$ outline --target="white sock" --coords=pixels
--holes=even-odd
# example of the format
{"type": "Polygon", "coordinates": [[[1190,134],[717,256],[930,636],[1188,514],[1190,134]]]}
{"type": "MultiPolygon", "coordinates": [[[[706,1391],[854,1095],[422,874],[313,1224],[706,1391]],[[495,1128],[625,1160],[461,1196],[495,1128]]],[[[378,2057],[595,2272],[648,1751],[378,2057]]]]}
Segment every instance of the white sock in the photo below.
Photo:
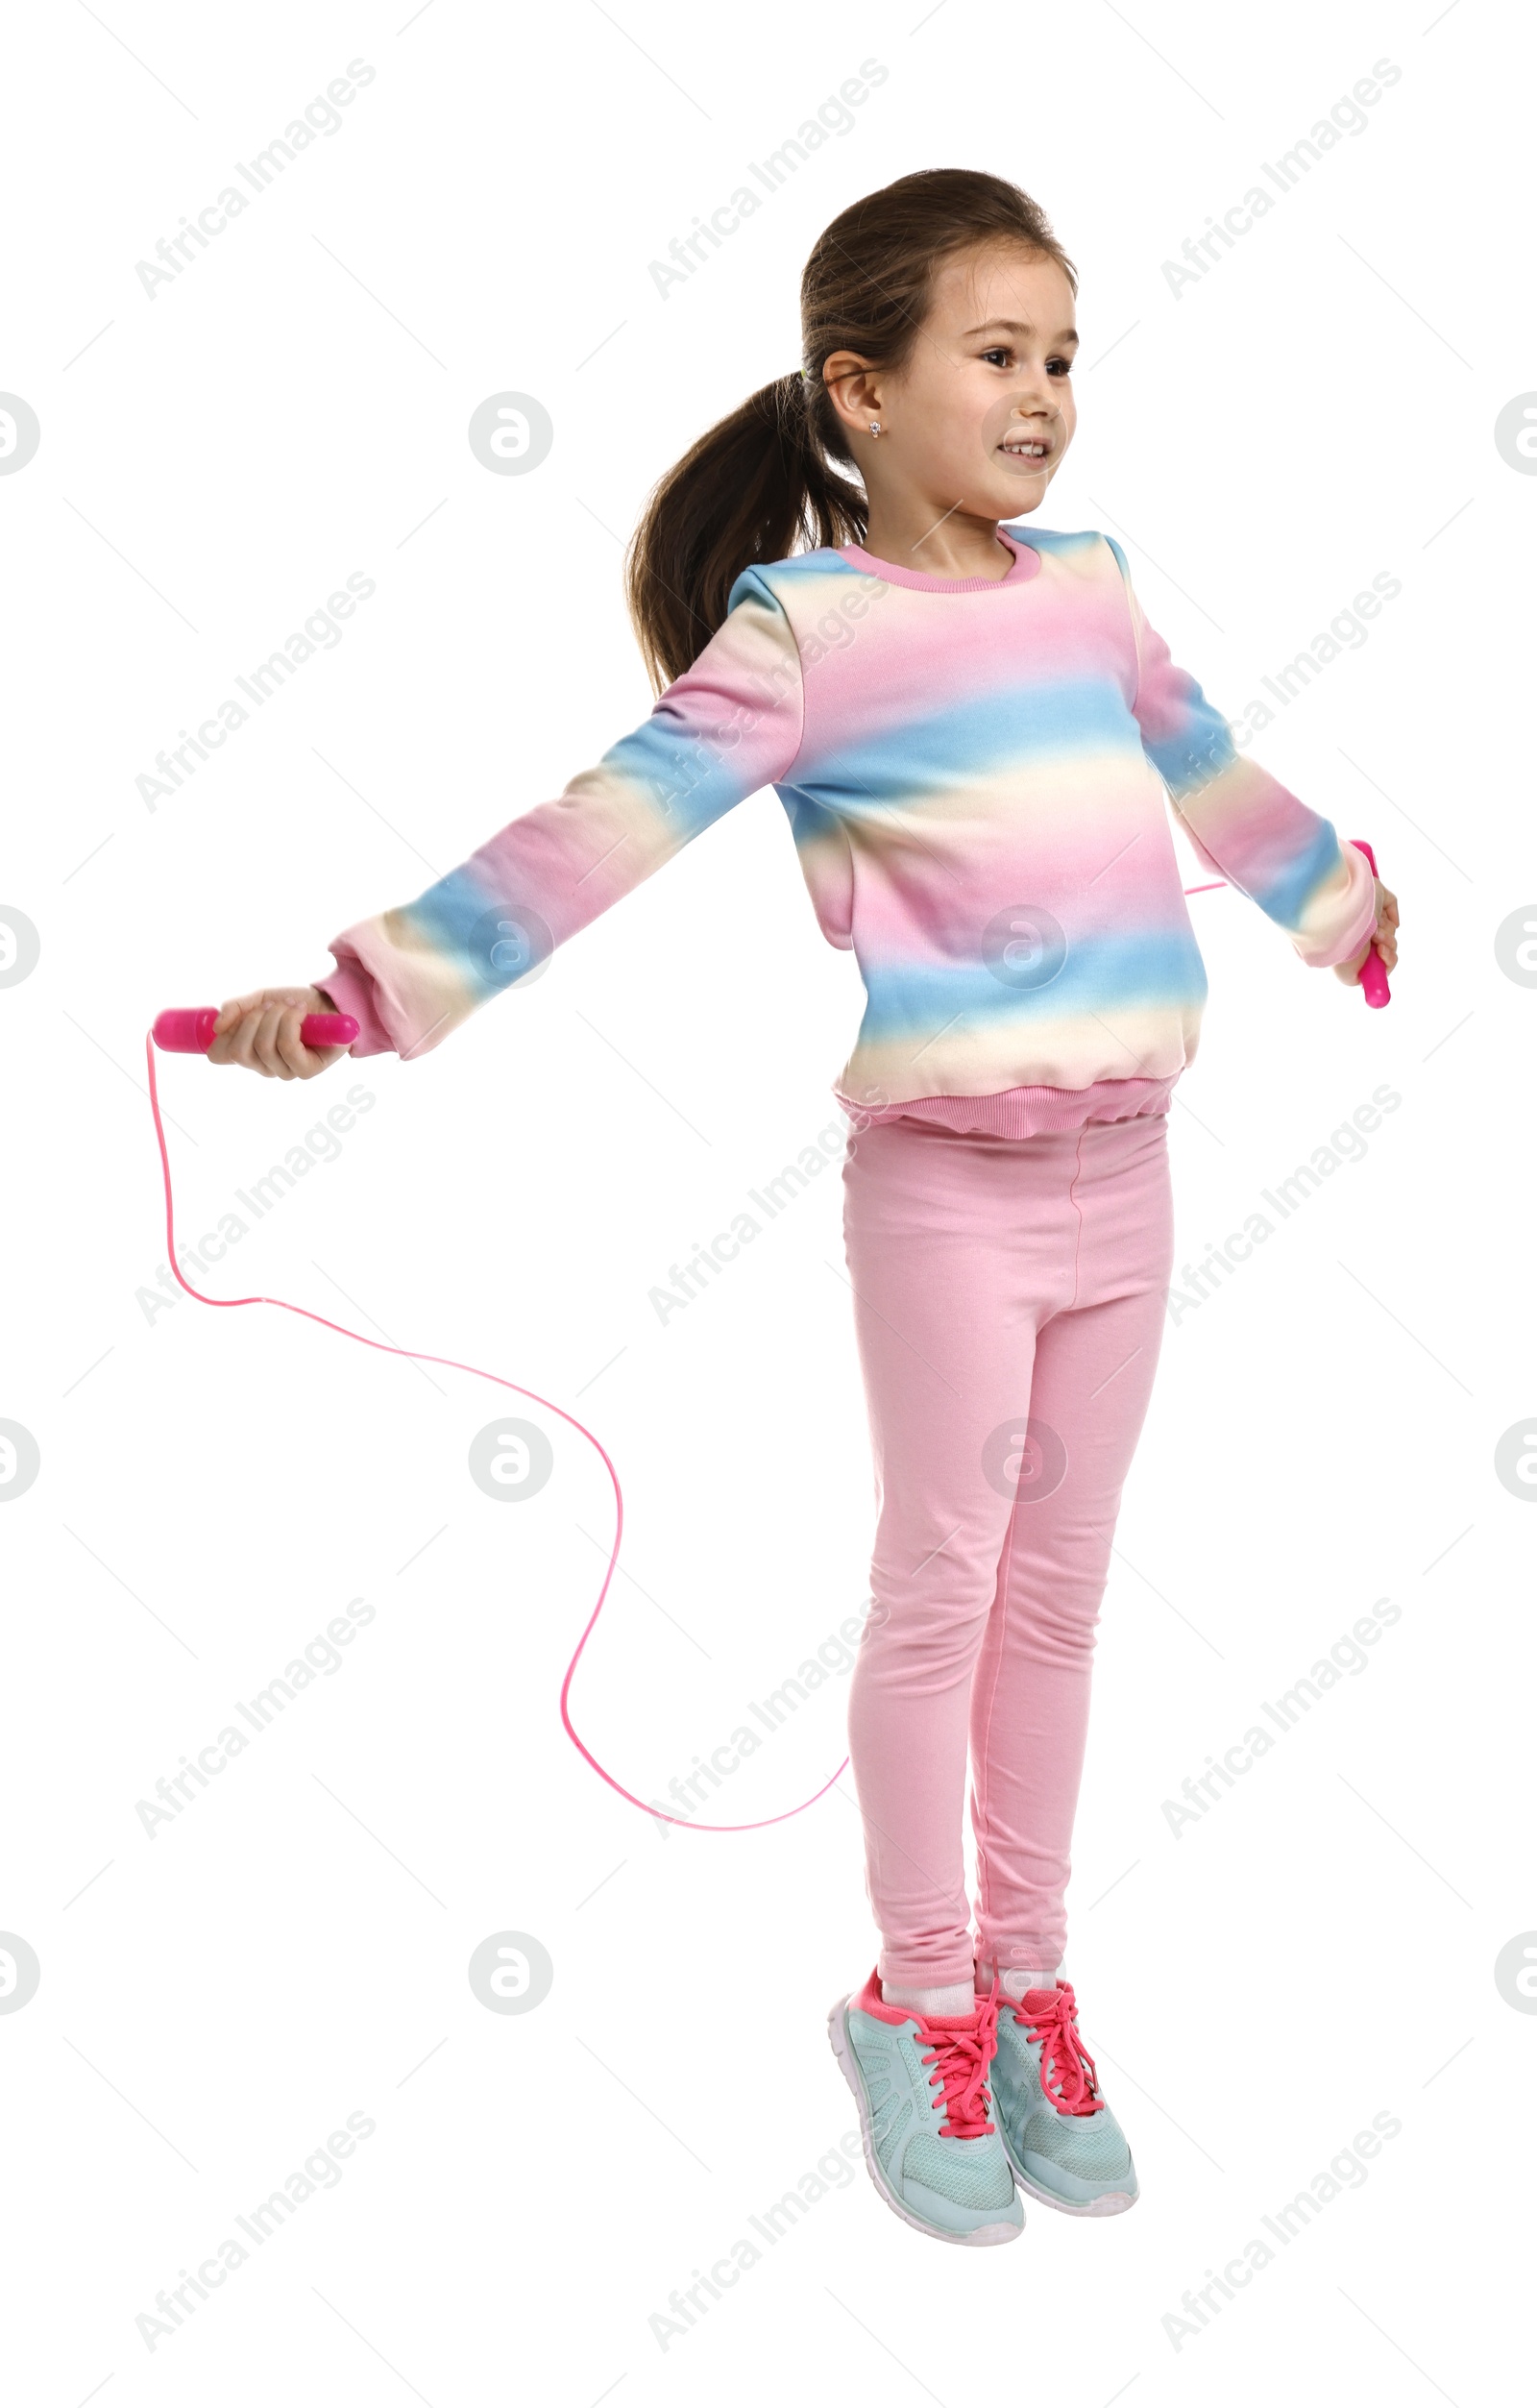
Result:
{"type": "Polygon", "coordinates": [[[883,2001],[890,2005],[907,2008],[925,2015],[964,2016],[973,2013],[976,2002],[972,1983],[964,1980],[951,1985],[928,1988],[913,1987],[890,1983],[883,1979],[880,1984],[883,2001]]]}
{"type": "MultiPolygon", "coordinates": [[[[1003,1995],[1016,2002],[1021,2000],[1028,1989],[1053,1989],[1059,1981],[1061,1967],[1046,1969],[1000,1969],[1000,1985],[1003,1995]]],[[[990,1988],[990,1976],[985,1984],[980,1966],[976,1978],[982,1996],[990,1988]]]]}
{"type": "Polygon", "coordinates": [[[1002,1974],[1001,1984],[1004,1994],[1014,2001],[1022,2000],[1026,1992],[1033,1989],[1054,1989],[1057,1985],[1060,1968],[1035,1970],[1010,1969],[1002,1974]]]}

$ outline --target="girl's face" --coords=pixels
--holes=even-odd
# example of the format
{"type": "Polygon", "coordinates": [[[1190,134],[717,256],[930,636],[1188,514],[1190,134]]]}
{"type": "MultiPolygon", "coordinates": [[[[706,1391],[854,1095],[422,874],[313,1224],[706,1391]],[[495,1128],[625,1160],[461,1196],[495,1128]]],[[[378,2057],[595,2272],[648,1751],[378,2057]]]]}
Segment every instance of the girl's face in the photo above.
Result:
{"type": "Polygon", "coordinates": [[[1070,380],[1077,344],[1072,288],[1058,263],[1011,241],[958,255],[937,270],[930,308],[908,367],[898,376],[873,369],[834,388],[871,497],[888,478],[933,504],[936,516],[957,509],[986,521],[1016,519],[1037,509],[1076,430],[1076,410],[1070,380]],[[869,419],[880,421],[879,437],[868,435],[869,419]]]}

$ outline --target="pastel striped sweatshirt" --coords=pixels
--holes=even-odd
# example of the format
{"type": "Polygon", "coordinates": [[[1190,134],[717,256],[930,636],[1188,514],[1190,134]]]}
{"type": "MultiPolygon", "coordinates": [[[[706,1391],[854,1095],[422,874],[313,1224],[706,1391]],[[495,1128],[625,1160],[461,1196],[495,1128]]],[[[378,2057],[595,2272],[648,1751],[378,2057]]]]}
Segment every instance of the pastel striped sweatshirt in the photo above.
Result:
{"type": "Polygon", "coordinates": [[[1357,951],[1375,925],[1375,887],[1365,856],[1233,744],[1230,729],[1143,615],[1120,544],[1098,531],[1058,532],[1024,522],[998,530],[1014,560],[1004,577],[939,578],[879,560],[857,546],[816,550],[741,573],[720,629],[642,724],[552,799],[527,810],[414,900],[356,923],[330,942],[336,967],[314,981],[361,1024],[352,1052],[423,1055],[744,799],[771,783],[783,805],[817,921],[830,944],[854,952],[865,987],[864,1016],[833,1093],[859,1122],[909,1113],[1011,1137],[1161,1109],[1196,1051],[1207,987],[1163,799],[1167,793],[1200,858],[1286,931],[1304,964],[1329,967],[1357,951]]]}

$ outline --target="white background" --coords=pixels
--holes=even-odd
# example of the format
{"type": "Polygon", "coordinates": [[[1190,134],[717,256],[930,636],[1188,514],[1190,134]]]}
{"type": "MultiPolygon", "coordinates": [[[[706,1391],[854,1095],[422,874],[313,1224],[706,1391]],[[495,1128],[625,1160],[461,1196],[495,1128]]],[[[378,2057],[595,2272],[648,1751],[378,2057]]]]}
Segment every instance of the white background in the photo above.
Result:
{"type": "MultiPolygon", "coordinates": [[[[1537,381],[1525,226],[1531,39],[1511,10],[1185,6],[654,6],[182,9],[127,0],[17,17],[3,111],[7,293],[0,381],[39,417],[37,456],[1,483],[8,825],[1,902],[39,929],[39,966],[0,995],[7,1088],[7,1325],[0,1413],[34,1434],[41,1473],[5,1511],[2,1928],[37,1952],[37,1995],[0,2022],[10,2371],[18,2402],[773,2400],[838,2390],[957,2407],[982,2394],[1072,2401],[1500,2400],[1530,2339],[1519,2304],[1537,2023],[1496,1989],[1496,1954],[1537,1923],[1530,1831],[1531,1525],[1494,1457],[1534,1400],[1527,1219],[1532,990],[1499,967],[1494,933],[1537,896],[1524,704],[1536,486],[1496,450],[1497,413],[1537,381]],[[1191,899],[1212,994],[1171,1123],[1182,1262],[1193,1265],[1384,1085],[1399,1106],[1222,1290],[1172,1326],[1115,1543],[1070,1903],[1069,1973],[1144,2184],[1135,2213],[1101,2226],[1032,2207],[1021,2243],[969,2255],[910,2232],[853,2171],[679,2335],[649,2323],[854,2125],[823,2021],[875,1953],[849,1778],[808,1814],[742,1838],[660,1830],[594,1777],[560,1730],[557,1691],[613,1543],[613,1494],[598,1455],[543,1406],[556,1470],[537,1500],[496,1504],[469,1481],[468,1444],[508,1400],[475,1378],[370,1354],[286,1314],[147,1307],[166,1248],[142,1044],[155,1011],[325,971],[334,931],[420,889],[637,725],[651,701],[622,605],[619,556],[650,484],[715,418],[798,358],[797,276],[817,233],[862,191],[937,164],[993,169],[1040,200],[1081,273],[1080,432],[1039,521],[1118,534],[1152,623],[1232,719],[1381,571],[1403,590],[1260,738],[1256,755],[1378,859],[1404,923],[1393,1005],[1376,1014],[1231,891],[1191,899]],[[134,780],[356,570],[378,588],[327,650],[154,812],[134,780]],[[358,1594],[377,1608],[344,1660],[151,1839],[134,1807],[358,1594]],[[1402,1619],[1269,1757],[1176,1838],[1162,1807],[1382,1596],[1402,1619]],[[356,58],[376,78],[285,176],[151,300],[134,270],[356,58]],[[153,2350],[134,2323],[354,2111],[376,2125],[343,2171],[153,2350]],[[888,79],[765,208],[664,300],[647,269],[869,59],[888,79]],[[1178,299],[1162,269],[1383,59],[1403,70],[1351,135],[1178,299]],[[1163,2322],[1380,2112],[1403,2125],[1369,2169],[1193,2336],[1163,2322]],[[544,401],[555,441],[536,474],[488,475],[465,440],[472,409],[508,388],[544,401]],[[471,1950],[504,1929],[541,1941],[555,1979],[535,2010],[490,2014],[466,1979],[471,1950]]],[[[352,1063],[306,1088],[161,1063],[183,1233],[195,1239],[355,1084],[374,1108],[202,1285],[288,1297],[378,1336],[500,1371],[591,1423],[620,1467],[627,1522],[610,1603],[572,1690],[577,1729],[629,1788],[655,1795],[864,1605],[874,1505],[832,1164],[708,1292],[662,1326],[647,1292],[828,1125],[861,1003],[855,964],[819,938],[775,798],[761,794],[428,1058],[352,1063]]],[[[717,1820],[778,1814],[839,1764],[847,1681],[836,1677],[731,1781],[717,1820]]]]}

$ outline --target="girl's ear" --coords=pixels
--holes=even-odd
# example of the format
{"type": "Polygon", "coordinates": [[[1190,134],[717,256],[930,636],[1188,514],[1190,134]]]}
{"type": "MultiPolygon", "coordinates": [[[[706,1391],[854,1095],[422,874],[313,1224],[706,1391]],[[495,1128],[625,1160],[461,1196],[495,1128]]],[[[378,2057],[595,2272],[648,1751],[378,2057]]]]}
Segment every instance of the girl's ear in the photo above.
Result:
{"type": "Polygon", "coordinates": [[[883,416],[879,372],[855,353],[843,351],[831,354],[824,364],[823,379],[829,399],[838,417],[849,429],[863,432],[871,419],[883,416]]]}

